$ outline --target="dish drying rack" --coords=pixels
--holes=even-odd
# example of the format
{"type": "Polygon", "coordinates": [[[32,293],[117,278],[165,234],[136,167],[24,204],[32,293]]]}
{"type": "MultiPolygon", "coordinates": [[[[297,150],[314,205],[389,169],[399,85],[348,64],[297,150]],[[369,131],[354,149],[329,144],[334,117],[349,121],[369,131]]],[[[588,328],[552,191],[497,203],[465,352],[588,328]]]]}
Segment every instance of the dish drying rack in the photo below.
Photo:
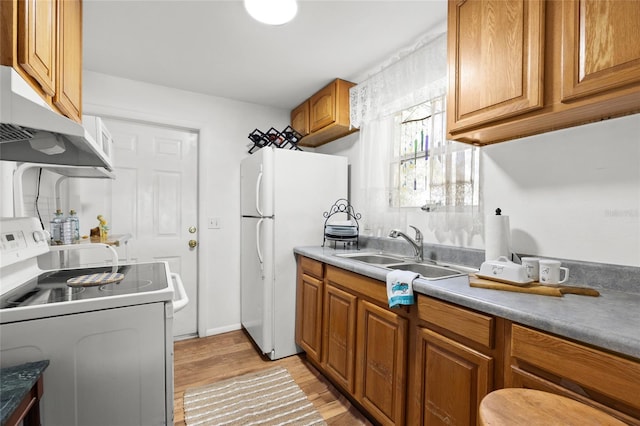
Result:
{"type": "Polygon", "coordinates": [[[278,148],[287,148],[301,151],[302,149],[297,146],[298,142],[302,139],[303,135],[290,126],[287,126],[284,130],[279,131],[272,126],[267,132],[263,132],[257,129],[250,133],[248,137],[254,145],[248,151],[251,155],[256,150],[268,146],[274,146],[278,148]]]}
{"type": "Polygon", "coordinates": [[[361,218],[361,214],[356,212],[346,199],[338,199],[331,207],[329,211],[322,213],[325,218],[324,229],[324,238],[322,248],[327,241],[334,241],[334,249],[337,242],[342,242],[346,248],[346,244],[355,242],[357,251],[359,248],[359,224],[358,222],[361,218]],[[338,214],[346,214],[348,224],[340,222],[336,222],[330,223],[331,218],[338,214]]]}

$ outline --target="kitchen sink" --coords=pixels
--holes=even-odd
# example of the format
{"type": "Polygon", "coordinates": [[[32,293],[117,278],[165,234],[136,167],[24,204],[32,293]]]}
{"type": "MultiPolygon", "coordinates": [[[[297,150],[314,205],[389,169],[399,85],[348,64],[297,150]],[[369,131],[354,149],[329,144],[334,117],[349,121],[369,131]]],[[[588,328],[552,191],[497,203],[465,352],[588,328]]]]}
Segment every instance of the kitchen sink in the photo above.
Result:
{"type": "Polygon", "coordinates": [[[365,263],[374,266],[383,268],[389,270],[404,270],[414,272],[420,274],[421,278],[429,280],[436,280],[466,276],[471,272],[476,271],[471,268],[451,266],[447,265],[432,263],[428,260],[421,262],[417,262],[413,259],[393,254],[388,254],[380,252],[370,252],[366,253],[345,253],[335,254],[335,256],[365,263]]]}
{"type": "Polygon", "coordinates": [[[449,267],[428,264],[412,263],[402,263],[404,264],[387,265],[386,268],[391,269],[411,271],[420,274],[423,278],[430,279],[437,279],[468,275],[465,273],[449,267]]]}
{"type": "Polygon", "coordinates": [[[370,264],[380,265],[384,265],[397,264],[405,261],[401,258],[383,254],[373,253],[359,253],[355,254],[338,254],[335,256],[347,258],[351,260],[355,260],[370,264]]]}

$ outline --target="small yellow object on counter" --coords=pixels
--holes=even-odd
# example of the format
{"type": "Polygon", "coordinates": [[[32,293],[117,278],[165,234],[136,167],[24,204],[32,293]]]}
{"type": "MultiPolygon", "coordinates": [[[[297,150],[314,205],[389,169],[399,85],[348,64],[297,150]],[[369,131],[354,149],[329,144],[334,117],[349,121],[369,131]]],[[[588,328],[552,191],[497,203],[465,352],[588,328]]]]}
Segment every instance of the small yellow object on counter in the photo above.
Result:
{"type": "Polygon", "coordinates": [[[108,235],[109,227],[107,226],[107,222],[102,215],[98,215],[97,218],[99,222],[99,231],[100,241],[105,243],[108,239],[108,235]]]}

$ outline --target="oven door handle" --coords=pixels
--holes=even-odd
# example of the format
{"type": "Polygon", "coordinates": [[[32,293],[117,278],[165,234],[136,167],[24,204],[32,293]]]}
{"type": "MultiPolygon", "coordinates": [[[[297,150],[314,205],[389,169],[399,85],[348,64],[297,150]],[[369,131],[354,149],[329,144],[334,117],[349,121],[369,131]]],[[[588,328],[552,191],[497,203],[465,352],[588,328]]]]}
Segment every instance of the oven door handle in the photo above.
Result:
{"type": "Polygon", "coordinates": [[[170,273],[172,279],[175,284],[174,287],[177,291],[178,298],[173,301],[174,313],[175,313],[183,309],[189,303],[189,299],[180,276],[179,274],[175,273],[170,273]]]}

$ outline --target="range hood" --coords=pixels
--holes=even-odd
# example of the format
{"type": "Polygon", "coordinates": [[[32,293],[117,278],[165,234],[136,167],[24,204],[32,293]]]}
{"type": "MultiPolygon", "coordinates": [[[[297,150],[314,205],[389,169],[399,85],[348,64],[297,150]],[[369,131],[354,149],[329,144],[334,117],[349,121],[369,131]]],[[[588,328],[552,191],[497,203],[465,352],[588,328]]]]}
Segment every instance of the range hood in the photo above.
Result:
{"type": "Polygon", "coordinates": [[[105,167],[108,171],[113,169],[111,162],[93,138],[81,124],[69,119],[54,111],[44,101],[12,67],[0,66],[0,160],[63,165],[105,167]]]}

